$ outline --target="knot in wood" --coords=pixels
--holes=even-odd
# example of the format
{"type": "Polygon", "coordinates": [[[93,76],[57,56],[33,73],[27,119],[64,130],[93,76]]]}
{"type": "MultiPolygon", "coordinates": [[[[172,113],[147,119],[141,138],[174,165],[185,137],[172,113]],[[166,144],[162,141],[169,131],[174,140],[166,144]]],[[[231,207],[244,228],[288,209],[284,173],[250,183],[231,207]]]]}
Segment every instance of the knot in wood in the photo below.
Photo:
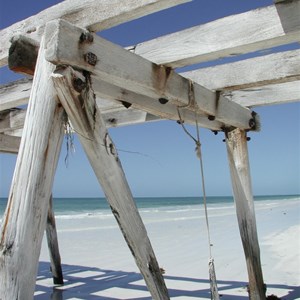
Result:
{"type": "Polygon", "coordinates": [[[89,64],[93,66],[95,66],[97,63],[98,58],[97,57],[94,53],[90,52],[89,52],[85,54],[84,55],[84,60],[89,64]]]}

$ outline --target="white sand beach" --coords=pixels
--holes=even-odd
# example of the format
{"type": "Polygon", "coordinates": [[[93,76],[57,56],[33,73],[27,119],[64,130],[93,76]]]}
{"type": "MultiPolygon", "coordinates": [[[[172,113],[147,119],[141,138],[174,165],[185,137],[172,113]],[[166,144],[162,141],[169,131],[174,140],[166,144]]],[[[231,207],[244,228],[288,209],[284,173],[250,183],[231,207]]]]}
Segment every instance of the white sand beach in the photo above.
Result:
{"type": "MultiPolygon", "coordinates": [[[[103,215],[88,215],[77,218],[57,217],[57,227],[65,284],[53,287],[49,264],[48,249],[44,238],[40,259],[40,264],[36,288],[35,299],[53,299],[57,300],[68,299],[131,299],[142,300],[151,299],[150,295],[112,214],[103,215]]],[[[196,206],[173,210],[169,208],[159,209],[142,209],[141,213],[160,266],[165,270],[164,276],[171,299],[210,299],[208,275],[208,249],[206,228],[203,208],[196,206]]],[[[286,201],[260,201],[255,203],[264,279],[268,289],[267,295],[273,294],[285,300],[300,299],[300,198],[286,201]]],[[[221,204],[209,206],[209,217],[218,287],[222,299],[249,299],[246,289],[247,281],[247,274],[245,260],[239,234],[235,211],[233,204],[221,204]]]]}

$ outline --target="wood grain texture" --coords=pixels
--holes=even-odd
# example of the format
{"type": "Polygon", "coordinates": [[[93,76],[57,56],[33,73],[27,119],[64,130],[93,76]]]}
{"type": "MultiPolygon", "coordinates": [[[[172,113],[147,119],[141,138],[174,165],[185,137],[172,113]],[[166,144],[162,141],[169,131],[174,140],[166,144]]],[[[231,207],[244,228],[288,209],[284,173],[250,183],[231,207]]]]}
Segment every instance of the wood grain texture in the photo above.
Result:
{"type": "MultiPolygon", "coordinates": [[[[207,68],[202,68],[197,70],[181,73],[181,75],[190,79],[212,90],[239,90],[248,88],[252,88],[274,84],[300,80],[300,50],[295,50],[291,51],[287,51],[274,54],[266,55],[240,61],[207,68]]],[[[252,98],[251,101],[256,101],[256,98],[252,98]]],[[[260,105],[259,101],[257,105],[260,105]]],[[[249,106],[246,103],[245,106],[249,106]]]]}
{"type": "Polygon", "coordinates": [[[96,0],[88,0],[84,1],[78,0],[66,0],[24,20],[14,24],[7,28],[0,31],[0,38],[1,42],[0,51],[0,66],[7,65],[8,50],[10,46],[10,41],[12,37],[18,34],[24,35],[37,41],[41,41],[45,25],[49,21],[61,18],[66,20],[78,26],[83,27],[95,32],[106,29],[131,20],[141,17],[145,15],[190,1],[191,0],[102,0],[101,4],[96,0]]]}
{"type": "Polygon", "coordinates": [[[81,43],[81,37],[85,31],[63,20],[59,20],[48,23],[46,30],[47,36],[46,54],[49,61],[55,64],[62,65],[70,65],[90,72],[100,80],[140,95],[158,100],[162,98],[177,106],[184,107],[201,115],[214,116],[216,121],[222,122],[227,126],[232,126],[244,129],[251,129],[249,122],[252,118],[251,111],[221,96],[220,97],[215,93],[179,75],[172,70],[163,66],[152,63],[112,43],[97,36],[93,36],[93,42],[87,43],[81,43]]]}
{"type": "Polygon", "coordinates": [[[299,42],[300,30],[300,0],[293,0],[280,3],[270,6],[253,10],[240,14],[230,16],[197,26],[136,45],[134,48],[135,53],[149,60],[158,64],[164,64],[173,68],[194,64],[206,61],[211,61],[226,57],[235,56],[294,42],[299,42]]]}
{"type": "Polygon", "coordinates": [[[0,152],[3,153],[9,153],[14,154],[18,153],[21,140],[21,138],[19,137],[12,136],[1,133],[0,134],[0,152]]]}
{"type": "Polygon", "coordinates": [[[253,196],[249,163],[247,142],[245,130],[236,129],[227,133],[226,138],[227,152],[231,175],[233,193],[242,242],[246,258],[249,280],[249,295],[251,300],[261,300],[266,299],[265,290],[261,265],[259,244],[258,240],[253,196]]]}
{"type": "Polygon", "coordinates": [[[58,106],[55,90],[49,79],[54,67],[44,59],[44,47],[41,47],[37,64],[37,71],[34,77],[32,91],[20,146],[6,210],[3,219],[0,235],[0,295],[5,300],[11,299],[26,300],[33,298],[38,262],[42,239],[46,226],[46,221],[49,203],[49,198],[51,194],[54,175],[61,147],[63,135],[63,108],[58,106]]]}
{"type": "Polygon", "coordinates": [[[76,75],[70,67],[63,71],[57,71],[52,77],[58,93],[60,101],[65,109],[85,151],[98,180],[102,187],[113,213],[131,252],[145,280],[153,299],[169,299],[168,293],[146,230],[136,206],[120,162],[117,151],[108,133],[101,115],[95,101],[90,79],[89,76],[85,78],[77,74],[76,75]],[[74,82],[78,83],[80,80],[82,89],[78,89],[78,85],[74,86],[74,82]]]}

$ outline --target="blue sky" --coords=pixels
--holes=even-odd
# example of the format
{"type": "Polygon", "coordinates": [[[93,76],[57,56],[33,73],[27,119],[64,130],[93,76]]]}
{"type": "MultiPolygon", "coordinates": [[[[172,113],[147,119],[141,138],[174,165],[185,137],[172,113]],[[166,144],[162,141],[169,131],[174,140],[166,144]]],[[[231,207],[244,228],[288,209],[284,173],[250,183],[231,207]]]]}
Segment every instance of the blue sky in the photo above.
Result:
{"type": "MultiPolygon", "coordinates": [[[[194,144],[184,133],[179,125],[173,121],[162,121],[138,125],[110,129],[110,133],[118,149],[122,164],[134,196],[196,196],[201,195],[201,185],[199,163],[194,153],[194,144]]],[[[300,104],[295,102],[290,104],[264,107],[254,109],[260,115],[262,126],[260,133],[250,133],[249,152],[254,195],[277,194],[300,194],[300,104]]],[[[127,46],[229,15],[272,4],[270,0],[249,0],[245,1],[235,0],[222,1],[224,0],[205,1],[195,0],[195,1],[124,24],[103,32],[99,35],[123,46],[127,46]]],[[[76,152],[68,157],[68,165],[65,165],[66,147],[64,142],[53,189],[54,197],[102,197],[103,193],[79,143],[75,137],[75,144],[76,152]]],[[[224,137],[221,132],[216,136],[208,130],[200,129],[201,137],[207,195],[231,195],[231,185],[225,145],[222,141],[224,137]]],[[[38,12],[61,1],[38,1],[28,0],[26,1],[1,1],[0,24],[1,29],[38,12]]],[[[14,155],[0,154],[0,196],[5,198],[8,194],[16,157],[14,155]]],[[[0,84],[20,78],[3,67],[0,71],[0,84]]],[[[292,45],[283,49],[299,48],[299,45],[292,45]]],[[[229,60],[208,63],[208,64],[223,63],[229,60]]],[[[191,131],[195,133],[195,128],[189,127],[191,131]]]]}

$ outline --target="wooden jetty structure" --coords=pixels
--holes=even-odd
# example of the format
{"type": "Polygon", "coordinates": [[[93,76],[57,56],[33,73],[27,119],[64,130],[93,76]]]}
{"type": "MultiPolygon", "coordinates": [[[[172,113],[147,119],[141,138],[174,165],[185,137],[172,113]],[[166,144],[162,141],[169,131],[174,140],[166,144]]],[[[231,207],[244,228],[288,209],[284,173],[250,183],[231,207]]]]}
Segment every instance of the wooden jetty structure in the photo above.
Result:
{"type": "Polygon", "coordinates": [[[300,93],[300,50],[293,50],[265,55],[222,65],[181,73],[176,73],[176,68],[230,56],[235,56],[300,41],[300,0],[276,0],[273,5],[216,20],[139,44],[127,50],[98,36],[95,32],[177,5],[185,3],[190,0],[144,0],[138,1],[122,0],[67,0],[0,31],[0,67],[8,65],[11,70],[34,76],[0,87],[0,152],[18,153],[18,155],[7,206],[3,219],[0,236],[0,299],[5,300],[27,300],[33,298],[39,256],[43,234],[46,229],[53,273],[54,283],[63,283],[53,210],[51,203],[52,187],[66,123],[70,121],[82,144],[119,226],[151,294],[154,299],[169,299],[168,291],[144,225],[135,204],[114,144],[108,132],[107,128],[164,119],[179,120],[178,110],[183,121],[216,131],[224,132],[227,148],[238,221],[248,269],[250,299],[266,299],[257,234],[247,148],[247,132],[260,130],[258,115],[251,109],[258,106],[298,101],[300,93]]]}

